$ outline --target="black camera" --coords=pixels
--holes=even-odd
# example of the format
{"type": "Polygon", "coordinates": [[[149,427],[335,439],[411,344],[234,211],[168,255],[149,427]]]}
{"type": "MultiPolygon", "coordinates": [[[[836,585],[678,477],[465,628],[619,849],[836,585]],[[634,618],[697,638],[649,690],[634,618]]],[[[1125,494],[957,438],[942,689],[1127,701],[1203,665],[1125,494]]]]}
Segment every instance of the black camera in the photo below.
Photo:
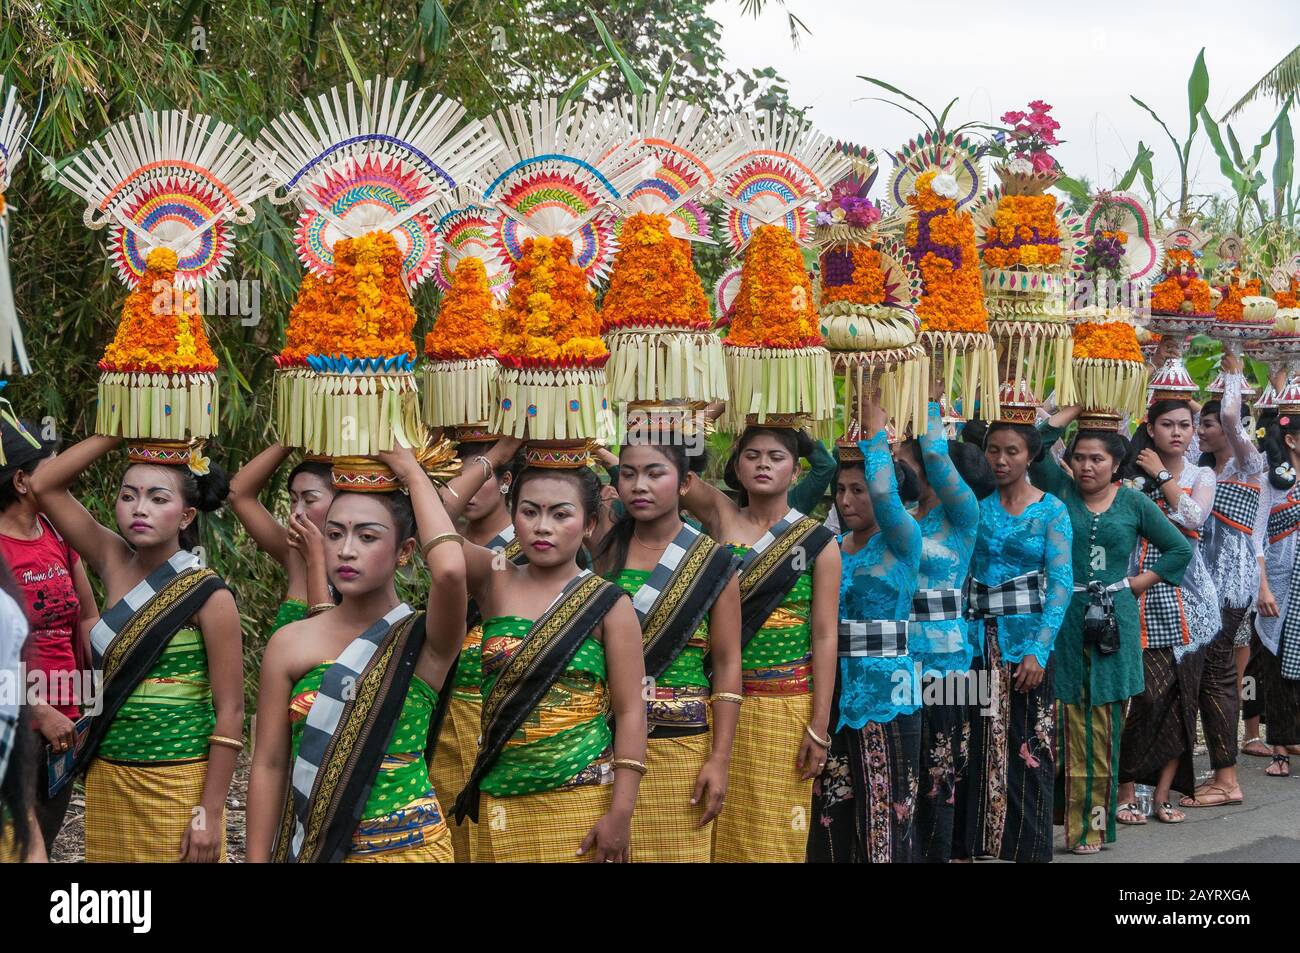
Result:
{"type": "Polygon", "coordinates": [[[1085,611],[1083,625],[1083,640],[1085,645],[1093,645],[1101,655],[1110,655],[1119,651],[1120,645],[1119,627],[1114,612],[1113,594],[1101,583],[1094,581],[1088,584],[1089,603],[1085,611]]]}

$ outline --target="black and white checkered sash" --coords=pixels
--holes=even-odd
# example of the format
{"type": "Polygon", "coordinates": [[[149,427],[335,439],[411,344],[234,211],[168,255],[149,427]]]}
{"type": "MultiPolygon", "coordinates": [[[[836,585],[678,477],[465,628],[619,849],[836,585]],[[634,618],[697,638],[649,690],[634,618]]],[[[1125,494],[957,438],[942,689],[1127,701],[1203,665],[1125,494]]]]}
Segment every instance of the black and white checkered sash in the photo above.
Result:
{"type": "MultiPolygon", "coordinates": [[[[341,726],[362,727],[381,699],[371,687],[378,680],[385,696],[396,696],[394,675],[378,667],[391,663],[390,636],[404,632],[398,625],[415,614],[411,606],[401,603],[358,635],[325,671],[319,689],[304,722],[299,750],[291,771],[289,802],[274,855],[278,862],[334,862],[342,860],[366,799],[357,795],[363,789],[367,795],[374,776],[356,779],[353,796],[343,803],[341,781],[346,781],[348,769],[358,754],[353,731],[343,732],[342,744],[335,741],[341,726]],[[343,830],[347,837],[339,844],[338,838],[326,836],[334,829],[343,830]]],[[[406,673],[398,701],[404,702],[411,672],[406,673]]],[[[388,724],[383,732],[385,746],[392,727],[388,724]]]]}
{"type": "Polygon", "coordinates": [[[167,645],[178,631],[188,625],[214,591],[226,588],[225,582],[214,571],[203,567],[200,559],[188,550],[178,550],[119,600],[103,611],[90,636],[94,667],[103,673],[99,713],[93,720],[77,756],[75,771],[83,771],[94,757],[99,745],[121,706],[157,663],[167,645]]]}
{"type": "Polygon", "coordinates": [[[1300,484],[1296,484],[1286,495],[1283,500],[1272,508],[1268,514],[1266,530],[1269,544],[1275,544],[1294,532],[1300,525],[1300,484]]]}
{"type": "MultiPolygon", "coordinates": [[[[1185,614],[1181,588],[1161,580],[1137,597],[1142,647],[1152,649],[1169,648],[1190,643],[1190,633],[1185,614]]],[[[1147,539],[1140,538],[1138,546],[1138,572],[1152,570],[1163,555],[1162,551],[1147,539]]],[[[1170,510],[1162,494],[1157,490],[1147,494],[1168,517],[1170,510]]],[[[1175,522],[1176,527],[1193,541],[1199,538],[1199,533],[1193,534],[1175,522]]]]}
{"type": "Polygon", "coordinates": [[[796,509],[792,508],[739,558],[739,571],[743,573],[780,538],[805,515],[796,509]]]}
{"type": "Polygon", "coordinates": [[[947,588],[945,589],[919,589],[914,594],[910,621],[915,622],[931,622],[963,618],[963,590],[959,588],[947,588]]]}
{"type": "Polygon", "coordinates": [[[657,679],[679,655],[740,564],[738,558],[689,524],[683,524],[682,529],[664,551],[649,577],[631,599],[642,628],[646,675],[657,679]]]}
{"type": "MultiPolygon", "coordinates": [[[[1279,655],[1283,679],[1300,680],[1300,558],[1293,561],[1290,581],[1289,598],[1279,640],[1279,655]]],[[[1270,546],[1293,534],[1300,525],[1300,483],[1287,493],[1285,499],[1270,511],[1268,519],[1268,533],[1270,546]]]]}
{"type": "Polygon", "coordinates": [[[990,586],[972,577],[967,580],[966,593],[966,618],[972,620],[1011,615],[1038,614],[1043,611],[1045,576],[1041,571],[1034,571],[1010,579],[998,585],[990,586]]]}
{"type": "Polygon", "coordinates": [[[854,620],[840,620],[838,628],[838,655],[842,658],[889,658],[902,657],[908,654],[907,634],[909,623],[905,620],[864,621],[854,620]]]}
{"type": "Polygon", "coordinates": [[[1218,521],[1233,530],[1247,534],[1252,534],[1260,503],[1261,487],[1234,480],[1220,480],[1216,486],[1212,514],[1218,521]]]}
{"type": "Polygon", "coordinates": [[[25,693],[25,684],[22,667],[22,649],[28,633],[23,611],[7,594],[0,593],[0,598],[9,601],[8,613],[15,622],[14,631],[0,633],[0,780],[4,779],[6,770],[13,748],[20,709],[25,693]]]}
{"type": "MultiPolygon", "coordinates": [[[[521,545],[517,539],[513,525],[509,525],[486,544],[486,548],[499,554],[500,558],[509,560],[517,565],[524,565],[527,561],[522,551],[521,545]]],[[[482,622],[481,612],[475,601],[471,597],[467,604],[466,628],[467,632],[482,622]]],[[[505,564],[496,564],[503,568],[505,564]]]]}

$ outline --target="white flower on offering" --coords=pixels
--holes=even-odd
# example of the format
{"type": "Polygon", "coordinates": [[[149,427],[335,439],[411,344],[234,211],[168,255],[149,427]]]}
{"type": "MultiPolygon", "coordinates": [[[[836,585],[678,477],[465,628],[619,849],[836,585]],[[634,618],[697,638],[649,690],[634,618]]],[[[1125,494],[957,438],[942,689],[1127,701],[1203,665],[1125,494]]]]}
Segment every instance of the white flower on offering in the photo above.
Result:
{"type": "Polygon", "coordinates": [[[1032,164],[1029,160],[1022,157],[1018,157],[1009,162],[1008,169],[1012,174],[1021,175],[1033,174],[1034,169],[1032,164]]]}
{"type": "Polygon", "coordinates": [[[956,177],[949,173],[942,173],[935,176],[931,183],[931,188],[936,194],[946,198],[956,199],[959,194],[959,186],[956,177]]]}

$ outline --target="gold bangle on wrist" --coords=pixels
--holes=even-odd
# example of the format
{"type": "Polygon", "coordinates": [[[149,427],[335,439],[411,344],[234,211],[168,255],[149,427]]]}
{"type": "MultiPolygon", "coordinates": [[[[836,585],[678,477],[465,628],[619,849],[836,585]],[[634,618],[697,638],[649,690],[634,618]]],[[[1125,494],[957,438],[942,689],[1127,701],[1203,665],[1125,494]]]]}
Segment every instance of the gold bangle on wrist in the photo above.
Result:
{"type": "Polygon", "coordinates": [[[311,606],[308,612],[308,617],[314,617],[337,606],[332,602],[323,602],[311,606]]]}
{"type": "Polygon", "coordinates": [[[643,776],[647,773],[647,768],[644,763],[632,759],[624,758],[617,758],[612,761],[612,770],[623,768],[632,770],[643,776]]]}
{"type": "Polygon", "coordinates": [[[455,541],[463,543],[463,538],[457,533],[451,532],[437,535],[431,539],[421,547],[422,558],[427,561],[430,551],[439,544],[450,541],[455,541]]]}
{"type": "Polygon", "coordinates": [[[208,736],[209,743],[226,747],[231,748],[237,751],[242,751],[245,746],[241,740],[213,734],[208,736]]]}
{"type": "Polygon", "coordinates": [[[808,736],[817,744],[821,747],[828,749],[831,745],[831,739],[828,738],[824,739],[818,736],[813,730],[810,725],[806,725],[805,730],[808,736]]]}
{"type": "Polygon", "coordinates": [[[738,705],[742,704],[744,699],[743,695],[735,693],[725,692],[719,692],[713,694],[710,698],[710,702],[722,701],[734,703],[738,705]]]}

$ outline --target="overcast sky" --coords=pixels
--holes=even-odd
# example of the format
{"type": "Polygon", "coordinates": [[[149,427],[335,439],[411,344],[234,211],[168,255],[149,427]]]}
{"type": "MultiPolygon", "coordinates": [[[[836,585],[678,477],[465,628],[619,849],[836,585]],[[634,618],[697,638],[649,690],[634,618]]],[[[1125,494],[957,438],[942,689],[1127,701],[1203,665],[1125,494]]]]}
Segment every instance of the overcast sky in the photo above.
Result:
{"type": "MultiPolygon", "coordinates": [[[[1156,148],[1155,174],[1166,196],[1177,194],[1178,172],[1172,145],[1154,120],[1128,98],[1132,93],[1154,108],[1181,143],[1188,127],[1186,81],[1198,50],[1204,45],[1210,78],[1209,109],[1216,120],[1300,41],[1300,2],[1285,0],[1149,2],[1145,0],[1087,0],[1077,4],[939,0],[907,4],[852,3],[847,0],[786,0],[811,31],[792,48],[784,9],[773,0],[758,22],[741,14],[739,0],[711,3],[708,13],[724,25],[722,43],[729,65],[746,68],[772,65],[789,81],[792,101],[806,107],[824,132],[884,151],[894,149],[921,130],[913,117],[885,103],[864,101],[864,97],[887,94],[855,77],[870,74],[907,91],[937,111],[958,95],[948,126],[971,120],[995,122],[1002,113],[1041,98],[1052,104],[1064,144],[1053,151],[1068,173],[1109,185],[1130,163],[1139,139],[1156,148]]],[[[1193,192],[1231,191],[1202,131],[1192,154],[1193,192]]],[[[1248,106],[1231,124],[1248,153],[1275,118],[1278,106],[1268,99],[1248,106]]],[[[1272,151],[1270,145],[1263,170],[1271,183],[1272,151]]],[[[1292,111],[1291,122],[1300,135],[1300,112],[1292,111]]]]}

